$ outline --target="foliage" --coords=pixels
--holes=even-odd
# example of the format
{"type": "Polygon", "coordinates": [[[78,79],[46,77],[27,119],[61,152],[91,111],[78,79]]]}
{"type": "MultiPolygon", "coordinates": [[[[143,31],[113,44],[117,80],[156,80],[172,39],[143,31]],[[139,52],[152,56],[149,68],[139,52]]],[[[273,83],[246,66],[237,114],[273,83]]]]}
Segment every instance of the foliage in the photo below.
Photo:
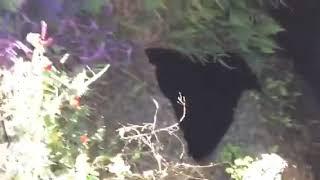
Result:
{"type": "Polygon", "coordinates": [[[224,147],[220,155],[221,156],[219,161],[226,163],[225,171],[230,175],[231,179],[236,180],[244,180],[267,179],[274,179],[279,178],[287,164],[287,162],[283,158],[273,152],[277,151],[277,146],[274,146],[270,151],[274,153],[268,154],[262,154],[258,157],[254,157],[249,155],[246,155],[241,147],[232,144],[228,144],[224,146],[224,147]]]}
{"type": "Polygon", "coordinates": [[[284,170],[288,165],[286,161],[280,156],[276,154],[270,153],[272,154],[261,154],[260,158],[252,159],[253,158],[247,156],[242,159],[238,159],[234,161],[234,164],[230,167],[232,168],[227,169],[227,172],[230,173],[232,178],[236,180],[245,180],[266,179],[281,179],[282,174],[284,170]]]}
{"type": "MultiPolygon", "coordinates": [[[[217,164],[210,164],[206,166],[200,166],[184,163],[168,158],[163,154],[164,146],[158,137],[163,133],[176,137],[182,143],[176,133],[179,123],[163,128],[157,128],[157,119],[158,105],[155,99],[156,111],[153,123],[146,123],[142,125],[129,125],[118,129],[119,135],[124,144],[121,151],[114,156],[104,149],[100,149],[95,154],[91,154],[92,150],[98,148],[97,144],[103,141],[104,128],[89,130],[91,121],[87,118],[89,111],[81,102],[81,97],[88,91],[88,86],[100,76],[107,68],[97,74],[86,70],[71,78],[67,73],[55,67],[45,53],[46,47],[50,45],[50,39],[43,29],[42,34],[28,33],[27,40],[34,48],[30,56],[30,50],[20,42],[16,42],[12,47],[17,47],[23,50],[31,61],[25,61],[14,54],[9,56],[14,65],[9,70],[3,69],[1,82],[2,102],[1,107],[5,113],[5,127],[8,131],[10,148],[5,151],[6,160],[0,162],[2,171],[0,175],[5,174],[7,178],[26,178],[33,179],[37,177],[44,179],[50,178],[59,179],[98,179],[102,177],[124,179],[159,179],[172,178],[178,175],[194,178],[200,178],[204,177],[199,169],[208,168],[215,168],[217,164]],[[148,169],[140,167],[148,161],[148,169]],[[38,163],[33,163],[30,159],[34,159],[38,163]]],[[[246,176],[255,161],[251,157],[240,158],[242,154],[240,147],[228,145],[223,157],[231,164],[226,170],[234,180],[242,179],[246,176]]],[[[177,99],[183,107],[185,114],[185,98],[181,96],[177,99]]],[[[65,62],[68,55],[66,54],[59,62],[65,62]]],[[[183,156],[184,149],[183,143],[179,161],[183,156]]],[[[47,25],[42,21],[44,29],[47,25]]]]}
{"type": "Polygon", "coordinates": [[[228,168],[226,168],[226,172],[231,175],[231,178],[235,180],[243,180],[244,175],[252,162],[255,161],[249,156],[247,156],[243,158],[239,158],[235,160],[234,160],[233,164],[228,168]]]}
{"type": "Polygon", "coordinates": [[[128,65],[131,59],[132,46],[129,42],[116,35],[117,25],[112,16],[112,6],[105,0],[88,1],[84,0],[77,1],[47,0],[28,1],[15,7],[18,11],[9,12],[5,11],[0,8],[0,26],[2,27],[0,35],[14,39],[18,39],[24,42],[25,35],[29,32],[34,32],[40,29],[38,22],[41,20],[48,22],[50,29],[50,34],[53,38],[55,42],[49,49],[47,53],[53,59],[57,59],[67,52],[71,53],[69,59],[64,65],[69,69],[74,70],[74,67],[81,65],[91,65],[99,63],[108,63],[112,65],[128,65]]]}
{"type": "MultiPolygon", "coordinates": [[[[105,172],[109,178],[123,178],[144,179],[168,177],[168,174],[182,174],[188,176],[193,175],[202,176],[193,170],[200,167],[169,160],[162,155],[163,146],[157,139],[158,133],[168,132],[171,137],[173,133],[170,128],[156,129],[153,124],[133,125],[119,129],[120,137],[125,145],[122,152],[114,156],[110,155],[106,149],[100,149],[99,142],[103,141],[104,128],[91,127],[93,122],[88,118],[89,110],[81,101],[84,94],[88,89],[88,85],[101,74],[92,73],[91,69],[85,69],[74,77],[70,77],[65,71],[53,66],[42,50],[42,45],[32,44],[36,45],[33,54],[39,54],[43,62],[33,58],[28,62],[16,57],[12,71],[2,70],[1,83],[2,99],[1,106],[5,112],[6,122],[11,147],[7,153],[8,161],[0,161],[3,166],[9,169],[8,173],[10,177],[43,177],[83,179],[96,179],[105,172]],[[148,170],[139,168],[138,160],[151,156],[153,167],[148,170]],[[37,163],[30,163],[30,159],[37,159],[37,163]],[[95,155],[89,154],[98,149],[95,155]],[[12,79],[18,80],[13,84],[12,79]]],[[[85,63],[92,60],[110,55],[112,59],[119,56],[113,56],[116,49],[130,56],[132,48],[128,44],[118,41],[118,37],[125,37],[134,40],[147,40],[139,37],[147,35],[147,39],[164,41],[165,45],[189,53],[201,56],[206,53],[221,54],[228,52],[237,52],[255,59],[265,54],[271,54],[276,46],[271,36],[282,29],[264,12],[264,3],[260,1],[248,0],[243,1],[231,0],[192,0],[188,1],[182,0],[171,1],[165,0],[121,0],[115,1],[95,0],[93,1],[75,1],[71,3],[77,4],[70,14],[80,16],[67,19],[59,19],[58,29],[60,33],[54,34],[59,46],[52,46],[53,53],[71,50],[85,63]],[[116,32],[113,28],[108,18],[115,19],[120,26],[120,32],[116,32]],[[116,17],[106,16],[105,10],[106,5],[116,17]],[[106,31],[109,36],[105,39],[106,31]]],[[[280,81],[268,78],[267,82],[268,90],[274,94],[278,94],[275,100],[280,101],[288,97],[286,86],[288,81],[280,81]]],[[[252,161],[248,158],[242,161],[238,160],[227,171],[237,179],[252,161]]],[[[241,150],[237,147],[230,145],[223,155],[230,162],[242,156],[241,150]]],[[[15,11],[20,4],[11,4],[9,0],[0,2],[0,6],[6,10],[15,11]]],[[[286,109],[290,103],[280,107],[286,109]]]]}
{"type": "MultiPolygon", "coordinates": [[[[263,55],[272,54],[277,46],[272,36],[283,29],[266,13],[266,8],[269,2],[268,0],[263,1],[249,0],[237,1],[239,0],[191,0],[187,1],[183,0],[172,1],[162,0],[144,0],[142,9],[138,7],[142,1],[133,1],[139,4],[135,9],[131,7],[127,9],[120,6],[117,10],[121,12],[116,15],[121,19],[119,21],[125,34],[130,34],[130,32],[135,31],[134,35],[145,34],[148,30],[150,35],[159,34],[158,40],[162,40],[166,46],[172,47],[182,51],[188,54],[202,55],[207,53],[214,54],[222,54],[228,52],[236,52],[255,60],[263,55]]],[[[123,0],[118,3],[126,4],[127,0],[123,0]]]]}
{"type": "Polygon", "coordinates": [[[222,162],[231,162],[238,158],[242,157],[244,156],[244,152],[242,151],[241,147],[231,144],[226,144],[223,148],[222,152],[221,150],[220,158],[222,162]]]}
{"type": "Polygon", "coordinates": [[[287,166],[287,162],[277,154],[262,154],[261,157],[253,159],[252,157],[248,156],[242,157],[244,158],[238,158],[233,161],[227,169],[226,167],[226,172],[230,175],[233,180],[245,180],[266,179],[281,179],[281,175],[284,170],[287,166]]]}
{"type": "Polygon", "coordinates": [[[273,62],[279,59],[270,59],[269,64],[265,66],[265,67],[261,74],[261,82],[264,87],[264,94],[260,95],[260,106],[269,111],[263,110],[261,111],[263,116],[271,123],[277,126],[281,125],[288,128],[295,128],[296,123],[293,115],[296,109],[297,98],[301,95],[297,86],[295,82],[295,77],[292,71],[292,63],[288,62],[273,62]]]}
{"type": "MultiPolygon", "coordinates": [[[[3,153],[0,165],[0,177],[6,179],[20,179],[24,178],[31,179],[97,179],[101,178],[132,179],[166,178],[171,175],[175,177],[177,173],[190,176],[201,177],[200,173],[189,171],[199,167],[188,164],[180,163],[161,154],[164,146],[159,140],[160,134],[166,134],[177,137],[180,143],[182,142],[175,133],[178,129],[178,123],[165,128],[156,127],[156,113],[154,123],[147,123],[141,126],[137,125],[125,126],[119,129],[119,137],[125,144],[115,144],[121,148],[115,153],[101,147],[101,141],[105,142],[104,127],[96,128],[93,120],[88,119],[89,109],[81,103],[88,90],[88,86],[104,73],[109,66],[96,74],[90,69],[85,69],[80,73],[73,76],[53,65],[51,61],[45,54],[47,47],[51,45],[51,37],[47,37],[46,30],[46,24],[42,22],[42,33],[29,33],[26,39],[35,49],[30,49],[21,42],[17,41],[7,47],[7,52],[13,52],[6,57],[14,63],[8,67],[2,67],[0,84],[2,117],[4,117],[3,126],[4,131],[7,136],[6,143],[2,140],[0,146],[3,153]],[[21,49],[25,53],[23,57],[30,61],[26,61],[20,56],[15,53],[17,49],[21,49]],[[139,165],[148,162],[150,166],[140,169],[139,165]]],[[[179,96],[179,100],[185,111],[185,99],[179,96]]],[[[68,53],[60,59],[61,63],[67,61],[68,53]]],[[[182,148],[181,159],[184,152],[183,143],[182,148]]],[[[155,100],[156,106],[158,112],[158,106],[155,100]]],[[[213,167],[211,165],[205,168],[213,167]]]]}
{"type": "MultiPolygon", "coordinates": [[[[23,50],[26,54],[26,58],[30,58],[30,61],[24,61],[22,57],[14,53],[7,56],[13,63],[11,67],[1,68],[1,108],[4,112],[0,115],[5,119],[3,122],[3,126],[8,142],[8,147],[3,155],[6,159],[1,162],[1,167],[4,174],[9,178],[27,177],[29,180],[38,177],[46,179],[61,176],[59,175],[78,177],[80,173],[84,178],[90,173],[95,173],[88,161],[88,150],[93,144],[102,140],[103,129],[94,130],[89,131],[88,110],[85,106],[81,105],[80,97],[88,90],[88,86],[106,71],[109,66],[97,74],[93,72],[89,73],[85,70],[74,77],[70,77],[64,72],[54,67],[48,57],[44,55],[46,47],[49,46],[50,38],[46,36],[46,24],[42,22],[42,34],[33,33],[29,33],[26,39],[35,48],[31,50],[21,42],[17,41],[12,44],[8,47],[7,52],[15,52],[11,48],[16,47],[23,50]],[[82,163],[81,168],[83,171],[78,170],[78,163],[82,163]],[[83,163],[88,164],[83,167],[83,163]],[[30,161],[31,158],[36,162],[30,161]]],[[[66,60],[66,56],[60,60],[66,60]]]]}
{"type": "MultiPolygon", "coordinates": [[[[126,143],[123,148],[114,155],[109,154],[107,149],[103,149],[99,145],[104,140],[104,127],[97,129],[91,126],[93,122],[88,119],[88,109],[80,102],[88,89],[88,85],[98,78],[104,71],[89,77],[90,72],[84,71],[73,77],[55,67],[44,53],[46,48],[44,46],[46,39],[38,39],[45,36],[31,32],[26,38],[34,47],[30,61],[25,61],[20,57],[13,56],[9,59],[15,62],[10,69],[1,69],[2,76],[1,83],[2,102],[1,107],[5,113],[4,129],[8,136],[9,148],[1,146],[5,150],[2,154],[5,158],[0,161],[0,177],[6,179],[74,179],[99,179],[103,177],[110,179],[140,179],[163,178],[180,175],[192,177],[201,177],[201,173],[190,170],[200,168],[210,168],[214,166],[201,167],[176,161],[168,158],[162,154],[163,146],[159,140],[158,135],[167,133],[171,137],[178,137],[175,133],[178,129],[178,123],[164,128],[156,128],[156,113],[154,123],[147,123],[141,126],[137,125],[124,126],[118,130],[120,138],[126,143]],[[147,162],[147,169],[138,166],[147,162]]],[[[30,52],[21,42],[16,42],[18,47],[30,52]]],[[[184,105],[184,97],[179,97],[179,101],[184,105]]],[[[185,151],[183,147],[181,157],[185,151]]],[[[61,59],[62,63],[67,56],[61,59]]]]}
{"type": "MultiPolygon", "coordinates": [[[[206,54],[212,54],[217,55],[231,52],[235,52],[243,55],[246,59],[251,60],[258,61],[262,59],[267,55],[272,54],[277,47],[274,41],[274,35],[283,29],[267,14],[267,8],[275,1],[265,0],[213,0],[178,0],[174,1],[166,0],[124,0],[114,1],[102,0],[86,1],[82,0],[76,2],[56,1],[56,6],[62,7],[66,10],[62,14],[67,14],[78,15],[84,12],[93,17],[94,20],[102,20],[110,22],[110,19],[114,19],[119,31],[115,32],[118,36],[139,43],[143,43],[147,46],[165,46],[177,49],[188,54],[194,54],[202,57],[206,54]]],[[[49,8],[46,12],[61,14],[60,9],[59,12],[52,12],[48,6],[42,8],[49,8]]],[[[6,0],[3,2],[12,2],[6,0]]],[[[205,60],[203,57],[199,60],[205,60]]]]}

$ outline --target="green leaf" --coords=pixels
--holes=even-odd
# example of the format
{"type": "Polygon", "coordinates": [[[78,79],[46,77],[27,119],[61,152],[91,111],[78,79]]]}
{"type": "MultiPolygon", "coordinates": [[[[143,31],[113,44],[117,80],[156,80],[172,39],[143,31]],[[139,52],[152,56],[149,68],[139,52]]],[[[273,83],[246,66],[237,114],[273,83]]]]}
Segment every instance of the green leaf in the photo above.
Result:
{"type": "Polygon", "coordinates": [[[98,180],[100,179],[96,176],[92,175],[87,175],[86,180],[98,180]]]}
{"type": "Polygon", "coordinates": [[[225,171],[229,174],[230,174],[234,173],[234,169],[232,168],[226,168],[225,171]]]}
{"type": "Polygon", "coordinates": [[[250,38],[252,37],[253,33],[251,30],[246,27],[234,27],[232,32],[232,36],[240,42],[242,42],[247,43],[250,38]]]}
{"type": "Polygon", "coordinates": [[[249,27],[252,23],[250,19],[250,15],[246,12],[242,10],[236,9],[232,9],[231,11],[230,9],[229,22],[231,25],[240,26],[249,27]]]}
{"type": "Polygon", "coordinates": [[[269,18],[263,18],[265,19],[254,27],[256,32],[260,34],[266,35],[270,35],[275,34],[279,32],[284,30],[280,25],[276,23],[273,19],[269,18]]]}
{"type": "Polygon", "coordinates": [[[152,11],[162,7],[164,7],[164,2],[163,4],[162,0],[144,0],[145,7],[147,11],[152,11]]]}
{"type": "Polygon", "coordinates": [[[276,49],[278,47],[276,43],[275,43],[273,39],[269,38],[255,37],[256,38],[251,38],[250,40],[252,47],[255,47],[261,50],[262,54],[263,53],[269,54],[274,53],[274,49],[276,49]]]}

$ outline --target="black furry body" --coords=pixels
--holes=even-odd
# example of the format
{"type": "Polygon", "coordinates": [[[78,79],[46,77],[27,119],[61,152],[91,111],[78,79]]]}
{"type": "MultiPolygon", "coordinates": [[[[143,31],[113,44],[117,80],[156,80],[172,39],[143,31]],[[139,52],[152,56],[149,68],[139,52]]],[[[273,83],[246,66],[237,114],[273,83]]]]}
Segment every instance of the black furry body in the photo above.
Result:
{"type": "Polygon", "coordinates": [[[233,68],[228,68],[220,63],[211,63],[204,65],[197,63],[192,63],[188,57],[174,50],[157,48],[147,49],[146,53],[149,58],[151,63],[156,66],[156,74],[159,86],[164,95],[170,100],[172,104],[178,119],[182,116],[182,107],[176,102],[180,91],[186,98],[186,116],[180,125],[181,130],[183,131],[185,140],[187,141],[189,153],[195,160],[201,160],[210,154],[218,144],[232,123],[234,110],[243,91],[249,89],[259,89],[259,85],[256,77],[251,71],[245,61],[239,57],[234,55],[224,59],[224,62],[233,68]]]}

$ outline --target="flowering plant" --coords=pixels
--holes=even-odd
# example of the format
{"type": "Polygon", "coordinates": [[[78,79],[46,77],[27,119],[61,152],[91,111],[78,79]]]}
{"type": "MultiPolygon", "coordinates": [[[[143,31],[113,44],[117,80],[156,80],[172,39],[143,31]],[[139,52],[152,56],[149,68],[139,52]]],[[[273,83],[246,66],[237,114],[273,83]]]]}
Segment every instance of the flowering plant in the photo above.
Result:
{"type": "MultiPolygon", "coordinates": [[[[1,80],[0,78],[1,101],[0,105],[3,131],[6,136],[6,143],[2,143],[0,147],[1,151],[0,174],[8,178],[17,178],[21,177],[29,179],[40,178],[44,179],[55,178],[62,176],[86,178],[92,170],[87,158],[80,157],[86,157],[91,145],[95,142],[102,140],[103,128],[93,131],[89,131],[90,123],[88,118],[89,112],[88,108],[81,103],[81,97],[85,95],[91,83],[98,79],[110,67],[107,65],[98,73],[85,69],[80,73],[73,77],[55,67],[52,62],[45,54],[46,50],[53,42],[53,38],[47,36],[47,25],[43,20],[41,23],[41,33],[29,33],[25,39],[33,46],[32,50],[19,41],[15,41],[14,44],[9,46],[6,52],[11,52],[11,56],[6,56],[14,64],[10,67],[2,67],[0,70],[1,80]],[[80,162],[87,163],[88,168],[80,172],[77,167],[80,162]],[[14,51],[13,47],[23,50],[25,54],[25,58],[23,58],[14,51]]],[[[67,54],[60,59],[61,63],[66,62],[67,54]]]]}

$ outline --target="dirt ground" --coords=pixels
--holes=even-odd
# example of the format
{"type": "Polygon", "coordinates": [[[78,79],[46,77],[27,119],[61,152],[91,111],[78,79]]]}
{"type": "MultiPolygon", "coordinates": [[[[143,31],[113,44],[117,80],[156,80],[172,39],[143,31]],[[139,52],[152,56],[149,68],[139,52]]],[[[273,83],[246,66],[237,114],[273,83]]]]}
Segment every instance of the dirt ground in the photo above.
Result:
{"type": "MultiPolygon", "coordinates": [[[[235,115],[235,121],[216,151],[219,152],[223,150],[223,145],[230,144],[236,145],[242,148],[247,154],[254,155],[258,155],[262,153],[268,153],[277,147],[277,152],[289,162],[289,166],[285,171],[283,180],[291,180],[295,179],[304,180],[313,180],[317,179],[311,171],[311,164],[314,172],[320,171],[318,163],[320,155],[318,150],[320,147],[313,139],[319,134],[314,127],[319,127],[318,121],[311,121],[307,119],[319,119],[320,115],[317,110],[318,105],[315,105],[314,97],[306,88],[302,88],[303,94],[300,98],[297,115],[301,127],[297,130],[293,130],[269,125],[261,114],[264,107],[261,107],[252,92],[248,92],[244,93],[238,105],[235,115]]],[[[175,117],[169,101],[162,95],[157,85],[154,73],[154,69],[147,59],[141,48],[137,52],[132,62],[127,66],[112,67],[94,86],[88,102],[94,111],[94,116],[98,119],[98,124],[106,126],[111,136],[116,134],[115,129],[121,124],[141,124],[145,122],[153,122],[153,117],[156,109],[151,98],[154,98],[159,103],[160,107],[158,114],[158,127],[164,127],[169,125],[175,123],[175,117]]],[[[165,147],[171,150],[167,152],[174,152],[171,156],[173,159],[177,151],[177,141],[174,141],[165,147]]],[[[225,179],[217,173],[219,175],[206,177],[210,179],[225,179]]],[[[212,159],[218,158],[213,154],[212,159]]]]}

